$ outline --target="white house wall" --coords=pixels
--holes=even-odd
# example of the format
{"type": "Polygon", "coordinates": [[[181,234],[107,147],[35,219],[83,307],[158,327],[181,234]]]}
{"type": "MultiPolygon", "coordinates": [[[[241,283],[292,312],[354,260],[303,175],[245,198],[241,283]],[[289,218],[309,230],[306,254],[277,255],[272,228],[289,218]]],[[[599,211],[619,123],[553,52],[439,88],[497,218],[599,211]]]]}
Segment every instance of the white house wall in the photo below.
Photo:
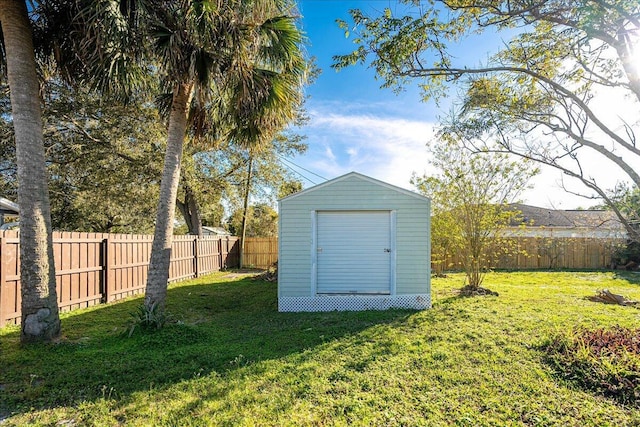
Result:
{"type": "Polygon", "coordinates": [[[616,230],[592,228],[578,228],[574,227],[570,228],[562,227],[520,227],[515,229],[506,229],[504,235],[508,237],[524,237],[547,238],[586,238],[609,239],[624,239],[628,237],[625,232],[616,230]]]}
{"type": "Polygon", "coordinates": [[[278,292],[279,298],[316,298],[311,285],[313,280],[312,255],[312,224],[314,212],[325,210],[381,210],[394,211],[396,217],[395,292],[397,296],[425,295],[430,293],[430,203],[428,199],[356,174],[350,174],[325,185],[321,185],[281,200],[279,207],[279,265],[278,292]]]}

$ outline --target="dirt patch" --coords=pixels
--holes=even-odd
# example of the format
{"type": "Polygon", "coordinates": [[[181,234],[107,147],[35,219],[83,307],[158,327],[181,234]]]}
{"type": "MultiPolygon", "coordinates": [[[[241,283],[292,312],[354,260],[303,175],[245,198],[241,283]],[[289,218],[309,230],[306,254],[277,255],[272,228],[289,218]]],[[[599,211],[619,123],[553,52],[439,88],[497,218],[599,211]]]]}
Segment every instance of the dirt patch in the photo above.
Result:
{"type": "Polygon", "coordinates": [[[254,276],[259,274],[264,270],[252,270],[250,271],[239,271],[230,273],[223,276],[221,277],[226,278],[241,278],[245,277],[254,276]]]}

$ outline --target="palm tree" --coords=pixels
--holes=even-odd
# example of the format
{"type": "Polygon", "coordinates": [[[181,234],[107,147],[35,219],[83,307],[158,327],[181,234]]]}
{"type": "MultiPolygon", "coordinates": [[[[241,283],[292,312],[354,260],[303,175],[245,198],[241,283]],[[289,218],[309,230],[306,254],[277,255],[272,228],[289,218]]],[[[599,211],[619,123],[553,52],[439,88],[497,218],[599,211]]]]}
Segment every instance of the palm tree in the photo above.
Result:
{"type": "MultiPolygon", "coordinates": [[[[299,100],[298,92],[301,82],[300,76],[304,65],[299,45],[301,36],[291,19],[277,16],[284,12],[270,1],[255,2],[254,9],[243,13],[240,2],[204,21],[199,18],[207,15],[198,10],[194,28],[182,32],[192,36],[179,50],[170,50],[175,31],[168,37],[158,40],[157,46],[167,62],[176,64],[173,86],[173,96],[169,122],[169,133],[156,222],[145,300],[146,308],[163,307],[166,296],[176,200],[184,138],[187,131],[188,113],[193,95],[196,109],[205,113],[222,114],[222,122],[227,121],[231,138],[241,144],[250,145],[262,143],[294,117],[299,100]],[[209,103],[209,97],[216,92],[223,94],[217,100],[209,103]],[[211,32],[202,39],[201,28],[211,32]],[[228,49],[231,55],[219,54],[228,49]],[[188,62],[181,61],[188,54],[188,62]]],[[[186,17],[195,11],[187,11],[186,17]]]]}
{"type": "Polygon", "coordinates": [[[42,118],[40,105],[39,88],[31,26],[26,5],[23,1],[9,0],[0,0],[0,26],[4,45],[2,51],[7,67],[0,67],[2,74],[6,73],[10,90],[13,123],[15,133],[18,176],[18,203],[20,207],[20,261],[22,328],[21,338],[23,342],[50,340],[58,336],[60,332],[59,312],[57,303],[55,270],[53,254],[51,221],[44,153],[42,118]]]}
{"type": "MultiPolygon", "coordinates": [[[[302,36],[291,13],[293,6],[290,0],[220,0],[216,2],[172,0],[168,1],[141,0],[137,2],[119,2],[119,7],[114,7],[111,1],[93,2],[96,7],[86,14],[88,26],[97,29],[93,36],[87,38],[93,57],[88,63],[110,71],[96,73],[102,76],[128,68],[118,63],[109,65],[115,58],[125,64],[128,57],[122,53],[132,46],[136,48],[129,58],[134,58],[145,40],[151,40],[146,58],[152,58],[170,94],[167,143],[145,299],[147,309],[163,310],[166,297],[175,210],[185,136],[190,131],[193,138],[208,137],[219,140],[224,138],[247,147],[264,142],[294,119],[302,99],[301,92],[306,64],[301,48],[302,36]],[[113,40],[98,31],[114,35],[122,41],[116,56],[106,52],[114,46],[113,40]],[[131,40],[137,35],[145,35],[136,43],[131,40]],[[100,40],[110,40],[100,45],[100,40]]],[[[101,81],[100,86],[109,86],[108,79],[101,81]]]]}

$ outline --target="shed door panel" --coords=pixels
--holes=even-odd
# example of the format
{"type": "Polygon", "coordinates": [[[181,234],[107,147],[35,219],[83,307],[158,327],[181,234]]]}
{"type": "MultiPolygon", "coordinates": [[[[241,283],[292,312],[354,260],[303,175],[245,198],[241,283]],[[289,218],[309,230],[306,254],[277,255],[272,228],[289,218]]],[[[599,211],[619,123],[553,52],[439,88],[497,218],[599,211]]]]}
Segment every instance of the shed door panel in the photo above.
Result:
{"type": "Polygon", "coordinates": [[[317,212],[317,274],[316,287],[319,294],[390,294],[391,232],[389,211],[343,211],[339,212],[317,212]]]}

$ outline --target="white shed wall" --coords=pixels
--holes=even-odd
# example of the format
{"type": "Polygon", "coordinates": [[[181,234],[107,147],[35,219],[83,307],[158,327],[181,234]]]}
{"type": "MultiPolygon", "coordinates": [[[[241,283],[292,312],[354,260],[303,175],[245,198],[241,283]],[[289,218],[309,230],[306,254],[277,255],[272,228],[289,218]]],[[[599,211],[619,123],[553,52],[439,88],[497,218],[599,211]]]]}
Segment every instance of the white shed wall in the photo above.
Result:
{"type": "MultiPolygon", "coordinates": [[[[394,211],[396,224],[395,283],[395,293],[392,297],[405,296],[404,300],[411,300],[414,296],[420,298],[420,303],[416,307],[430,306],[430,202],[426,198],[354,173],[352,173],[284,199],[279,204],[279,228],[278,295],[280,302],[280,311],[287,311],[282,303],[284,298],[318,298],[313,289],[312,242],[313,238],[312,227],[314,212],[330,210],[381,210],[394,211]]],[[[384,308],[395,305],[393,303],[380,305],[376,299],[359,306],[366,308],[384,308]]],[[[325,304],[321,301],[319,305],[331,308],[333,304],[325,304]]]]}

